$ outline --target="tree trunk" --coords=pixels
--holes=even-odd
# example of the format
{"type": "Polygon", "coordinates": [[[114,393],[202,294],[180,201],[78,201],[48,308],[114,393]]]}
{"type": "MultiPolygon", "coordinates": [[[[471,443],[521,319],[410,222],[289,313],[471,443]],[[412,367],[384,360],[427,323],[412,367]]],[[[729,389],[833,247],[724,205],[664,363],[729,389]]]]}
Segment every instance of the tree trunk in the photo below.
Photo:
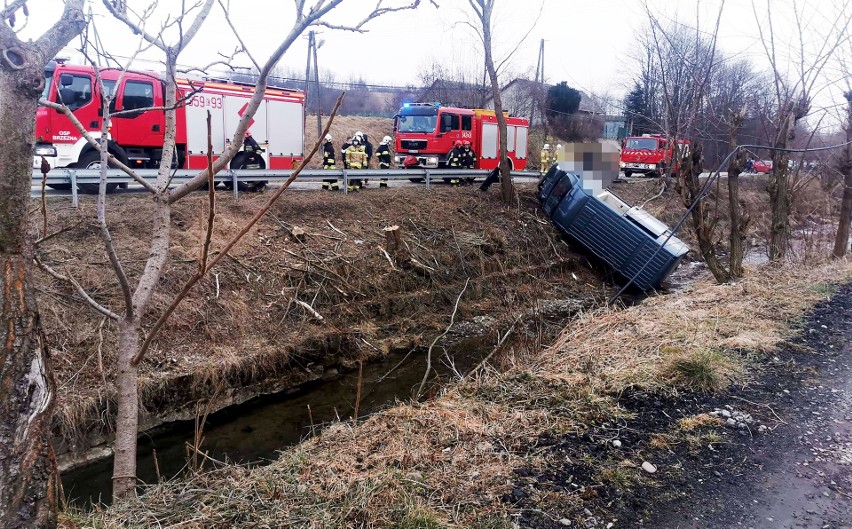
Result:
{"type": "MultiPolygon", "coordinates": [[[[846,256],[849,248],[850,228],[850,224],[852,224],[852,162],[848,162],[844,180],[844,190],[840,214],[840,219],[834,247],[833,252],[833,257],[842,258],[846,256]]],[[[851,148],[847,147],[847,156],[852,155],[848,152],[851,148]]]]}
{"type": "Polygon", "coordinates": [[[514,198],[514,190],[511,178],[509,160],[507,156],[507,123],[503,111],[502,99],[496,70],[494,64],[492,50],[492,36],[491,19],[493,11],[493,2],[485,2],[482,13],[483,38],[486,70],[490,79],[495,111],[498,124],[500,142],[499,157],[501,192],[503,202],[507,205],[511,205],[514,198]]]}
{"type": "Polygon", "coordinates": [[[125,498],[135,496],[136,484],[136,455],[138,428],[139,407],[137,377],[139,369],[131,363],[139,348],[139,336],[140,324],[138,320],[123,318],[119,324],[118,370],[116,379],[117,393],[117,404],[116,435],[114,445],[113,498],[125,498]]]}
{"type": "MultiPolygon", "coordinates": [[[[694,231],[699,244],[701,255],[705,263],[717,282],[724,283],[731,281],[730,275],[717,256],[714,241],[716,219],[710,220],[707,204],[706,199],[701,199],[691,213],[691,219],[694,231]]],[[[700,179],[702,168],[702,149],[700,144],[696,144],[689,155],[685,159],[680,169],[679,186],[686,205],[691,205],[697,198],[702,186],[700,179]]]]}
{"type": "MultiPolygon", "coordinates": [[[[837,258],[842,258],[846,256],[849,248],[850,226],[852,223],[852,147],[847,145],[844,150],[841,168],[844,174],[844,190],[840,213],[840,218],[833,251],[833,256],[837,258]]],[[[846,96],[848,103],[846,131],[846,138],[848,142],[852,142],[852,92],[847,92],[846,96]]]]}
{"type": "MultiPolygon", "coordinates": [[[[133,361],[139,351],[140,324],[158,284],[169,255],[171,206],[169,205],[168,186],[175,149],[176,118],[174,110],[167,110],[165,117],[164,143],[157,183],[159,194],[155,197],[152,224],[152,237],[144,270],[133,293],[131,317],[122,319],[120,327],[118,358],[118,375],[116,381],[118,395],[117,408],[116,435],[114,447],[113,498],[118,499],[133,497],[136,492],[136,467],[139,405],[138,394],[138,368],[133,361]]],[[[176,103],[176,71],[177,51],[167,50],[165,107],[172,108],[176,103]]]]}
{"type": "MultiPolygon", "coordinates": [[[[43,528],[56,526],[56,469],[52,449],[49,443],[49,430],[54,398],[54,386],[49,364],[47,348],[41,328],[30,269],[33,249],[28,239],[28,209],[31,181],[37,96],[44,81],[41,64],[27,56],[21,69],[11,73],[4,59],[0,76],[0,129],[4,132],[0,144],[0,294],[2,301],[0,308],[0,526],[7,528],[43,528]]],[[[15,55],[16,51],[7,49],[3,52],[15,55]]]]}
{"type": "MultiPolygon", "coordinates": [[[[735,154],[728,167],[728,193],[730,216],[729,247],[729,271],[731,278],[740,278],[744,275],[743,264],[745,249],[745,240],[747,223],[743,215],[743,205],[739,198],[739,177],[744,166],[745,153],[741,150],[735,154]]],[[[732,150],[737,148],[737,136],[742,127],[743,119],[742,114],[736,113],[732,116],[732,124],[730,132],[729,147],[732,150]]]]}
{"type": "MultiPolygon", "coordinates": [[[[772,157],[773,167],[767,190],[770,196],[771,215],[770,238],[768,252],[770,262],[779,261],[785,259],[789,241],[790,232],[789,221],[791,202],[789,182],[788,154],[784,152],[773,151],[772,157]]],[[[795,127],[793,112],[788,110],[784,114],[783,122],[778,133],[774,146],[778,148],[787,148],[791,127],[795,127]]]]}

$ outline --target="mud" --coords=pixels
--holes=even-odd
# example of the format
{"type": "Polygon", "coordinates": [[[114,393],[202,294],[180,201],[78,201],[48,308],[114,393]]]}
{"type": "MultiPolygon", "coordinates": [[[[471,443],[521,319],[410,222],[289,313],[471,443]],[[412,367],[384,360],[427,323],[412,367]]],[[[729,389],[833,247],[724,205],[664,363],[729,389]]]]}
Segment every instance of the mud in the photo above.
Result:
{"type": "Polygon", "coordinates": [[[783,345],[776,354],[762,362],[755,379],[722,395],[686,394],[667,396],[625,392],[618,404],[631,415],[629,420],[599,423],[576,435],[543,437],[536,448],[548,454],[546,467],[520,470],[512,493],[503,498],[518,515],[519,526],[536,528],[583,527],[587,528],[638,527],[682,529],[763,528],[852,528],[852,382],[852,286],[847,285],[828,301],[817,306],[803,321],[801,336],[783,345]],[[751,414],[757,421],[752,427],[732,429],[712,422],[685,429],[683,422],[718,409],[732,409],[751,414]],[[645,460],[658,469],[653,475],[639,468],[645,460]]]}

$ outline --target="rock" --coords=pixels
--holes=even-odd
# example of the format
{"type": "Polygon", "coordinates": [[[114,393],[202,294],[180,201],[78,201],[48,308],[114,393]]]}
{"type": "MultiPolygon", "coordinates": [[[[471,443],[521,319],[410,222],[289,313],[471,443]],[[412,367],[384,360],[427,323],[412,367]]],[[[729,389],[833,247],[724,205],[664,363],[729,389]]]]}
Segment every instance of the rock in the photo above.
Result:
{"type": "Polygon", "coordinates": [[[728,418],[726,422],[727,425],[733,427],[737,425],[736,420],[732,418],[728,418]]]}
{"type": "Polygon", "coordinates": [[[622,445],[621,441],[617,439],[612,441],[612,446],[616,448],[620,448],[622,445]]]}
{"type": "Polygon", "coordinates": [[[570,526],[572,523],[569,519],[565,518],[563,518],[559,520],[559,524],[566,527],[570,526]]]}
{"type": "Polygon", "coordinates": [[[423,475],[419,472],[415,471],[411,471],[413,472],[410,472],[405,475],[405,479],[419,483],[424,483],[424,479],[423,475]]]}
{"type": "Polygon", "coordinates": [[[523,500],[526,494],[525,494],[523,490],[517,488],[512,491],[512,499],[517,502],[523,500]]]}
{"type": "Polygon", "coordinates": [[[657,470],[656,466],[649,462],[646,461],[642,463],[642,469],[647,472],[651,474],[655,473],[657,470]]]}
{"type": "Polygon", "coordinates": [[[721,413],[721,414],[724,418],[728,418],[732,417],[732,413],[730,411],[726,410],[722,410],[721,413]]]}
{"type": "Polygon", "coordinates": [[[758,428],[758,432],[761,433],[765,433],[768,429],[769,428],[765,425],[759,425],[758,428]]]}

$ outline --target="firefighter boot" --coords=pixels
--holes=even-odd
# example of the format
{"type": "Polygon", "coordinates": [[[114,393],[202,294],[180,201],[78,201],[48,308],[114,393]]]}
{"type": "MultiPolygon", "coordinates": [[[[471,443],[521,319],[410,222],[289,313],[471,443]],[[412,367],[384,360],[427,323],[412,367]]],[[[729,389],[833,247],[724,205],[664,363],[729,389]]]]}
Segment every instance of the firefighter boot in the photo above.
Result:
{"type": "Polygon", "coordinates": [[[330,182],[326,181],[323,181],[322,184],[322,189],[325,190],[331,190],[331,186],[330,182]]]}
{"type": "Polygon", "coordinates": [[[380,179],[379,187],[382,188],[387,188],[388,186],[388,180],[385,178],[381,178],[383,179],[380,179]]]}
{"type": "Polygon", "coordinates": [[[334,191],[338,191],[340,189],[339,184],[337,181],[335,181],[330,184],[330,190],[334,191]]]}

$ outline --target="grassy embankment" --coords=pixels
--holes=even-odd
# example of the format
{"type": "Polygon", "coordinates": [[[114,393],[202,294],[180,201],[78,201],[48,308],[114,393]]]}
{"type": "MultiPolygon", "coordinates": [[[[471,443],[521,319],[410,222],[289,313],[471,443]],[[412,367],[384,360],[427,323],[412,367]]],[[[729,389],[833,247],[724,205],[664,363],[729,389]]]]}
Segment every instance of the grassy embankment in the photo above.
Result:
{"type": "MultiPolygon", "coordinates": [[[[852,279],[852,267],[846,261],[806,266],[748,268],[748,277],[735,284],[719,286],[704,279],[678,293],[651,298],[636,306],[590,312],[575,319],[553,345],[539,351],[511,350],[504,353],[498,369],[489,369],[446,387],[438,397],[424,404],[400,404],[361,423],[343,422],[285,452],[275,464],[251,470],[233,466],[151,488],[139,499],[84,518],[84,524],[102,527],[392,527],[396,528],[511,527],[512,505],[506,500],[518,469],[548,466],[535,442],[543,435],[580,436],[594,424],[627,415],[618,405],[619,395],[626,391],[670,396],[693,391],[722,391],[730,385],[747,383],[779,342],[793,331],[804,311],[833,292],[832,284],[852,279]]],[[[601,469],[598,478],[637,483],[642,482],[641,459],[624,459],[616,469],[601,469]]],[[[567,494],[567,501],[582,505],[585,496],[567,494]]],[[[682,426],[691,431],[702,423],[699,418],[682,426]]]]}

